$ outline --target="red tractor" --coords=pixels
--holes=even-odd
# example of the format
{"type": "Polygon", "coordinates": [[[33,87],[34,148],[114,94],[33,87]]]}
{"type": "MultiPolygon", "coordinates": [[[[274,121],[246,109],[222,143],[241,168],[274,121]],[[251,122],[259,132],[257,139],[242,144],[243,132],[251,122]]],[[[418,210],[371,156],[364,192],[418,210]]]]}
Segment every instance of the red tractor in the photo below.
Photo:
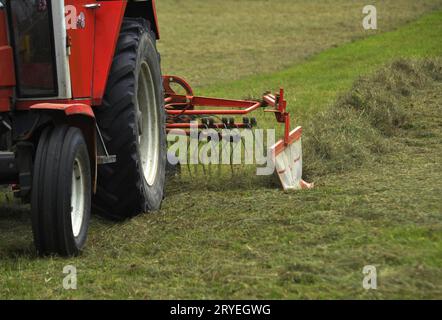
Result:
{"type": "Polygon", "coordinates": [[[266,94],[261,101],[242,101],[196,97],[188,84],[178,77],[162,76],[156,42],[160,38],[154,0],[143,1],[47,0],[0,0],[0,183],[13,186],[15,195],[31,204],[32,225],[36,249],[41,254],[75,255],[81,251],[86,240],[91,210],[113,219],[126,219],[141,213],[157,210],[162,203],[166,176],[166,131],[176,128],[188,129],[191,120],[200,119],[206,127],[219,128],[224,126],[246,127],[250,125],[249,119],[237,124],[231,118],[220,123],[206,119],[212,115],[243,116],[261,107],[272,107],[278,121],[286,124],[286,136],[273,148],[278,172],[285,188],[299,188],[309,186],[300,179],[301,155],[289,154],[299,152],[299,148],[286,148],[300,141],[301,128],[290,132],[289,117],[282,91],[277,95],[266,94]],[[186,93],[181,95],[172,89],[171,83],[176,83],[185,89],[186,93]],[[292,159],[300,164],[293,166],[292,159]]]}

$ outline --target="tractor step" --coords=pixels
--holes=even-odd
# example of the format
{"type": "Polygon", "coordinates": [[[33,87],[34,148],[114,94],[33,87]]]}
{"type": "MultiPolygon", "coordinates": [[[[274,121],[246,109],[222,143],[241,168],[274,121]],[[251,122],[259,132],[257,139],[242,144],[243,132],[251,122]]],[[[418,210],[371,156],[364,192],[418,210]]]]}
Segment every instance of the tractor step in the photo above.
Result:
{"type": "Polygon", "coordinates": [[[104,156],[97,156],[97,164],[100,165],[116,163],[117,162],[117,158],[116,155],[109,155],[104,156]]]}
{"type": "Polygon", "coordinates": [[[97,146],[97,154],[98,152],[97,159],[97,163],[98,165],[102,165],[116,163],[117,159],[116,155],[111,155],[109,154],[106,146],[100,129],[97,123],[96,125],[96,131],[99,138],[99,142],[97,146]]]}

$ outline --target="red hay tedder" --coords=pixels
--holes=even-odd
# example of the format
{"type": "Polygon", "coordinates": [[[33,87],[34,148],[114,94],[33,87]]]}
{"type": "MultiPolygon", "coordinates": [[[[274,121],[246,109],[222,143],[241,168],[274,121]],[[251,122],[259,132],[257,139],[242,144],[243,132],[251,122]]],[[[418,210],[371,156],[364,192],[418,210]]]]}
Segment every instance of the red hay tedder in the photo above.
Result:
{"type": "Polygon", "coordinates": [[[171,129],[189,129],[191,120],[196,120],[213,129],[220,129],[226,126],[225,121],[217,122],[213,117],[220,115],[230,116],[229,123],[238,128],[250,128],[250,119],[244,117],[242,123],[234,123],[234,116],[245,116],[262,107],[274,113],[278,122],[285,125],[285,137],[271,148],[277,171],[284,189],[298,189],[311,187],[302,178],[301,127],[290,132],[290,121],[283,90],[276,95],[264,94],[262,101],[227,100],[195,96],[191,87],[183,79],[173,76],[162,76],[156,42],[160,37],[154,1],[34,0],[0,0],[0,184],[11,185],[16,196],[31,204],[32,224],[36,249],[41,254],[75,255],[79,253],[86,241],[91,208],[98,213],[114,219],[123,219],[160,208],[166,176],[167,147],[166,134],[171,129]],[[180,86],[186,94],[178,94],[172,88],[172,84],[180,86]]]}

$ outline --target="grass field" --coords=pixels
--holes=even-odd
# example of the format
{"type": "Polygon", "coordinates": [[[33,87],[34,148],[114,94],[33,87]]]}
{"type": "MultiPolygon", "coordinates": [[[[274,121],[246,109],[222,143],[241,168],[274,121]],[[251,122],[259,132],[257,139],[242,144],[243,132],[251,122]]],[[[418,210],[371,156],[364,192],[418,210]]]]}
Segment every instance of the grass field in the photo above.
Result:
{"type": "Polygon", "coordinates": [[[157,2],[161,29],[161,41],[159,45],[163,59],[163,69],[165,73],[186,76],[193,85],[204,86],[220,83],[224,84],[247,76],[267,74],[282,70],[326,49],[338,46],[371,35],[393,30],[399,26],[411,21],[433,9],[442,7],[442,0],[387,0],[377,1],[321,0],[225,0],[221,1],[207,0],[162,0],[157,2]],[[362,27],[362,8],[368,4],[375,4],[378,11],[378,31],[365,31],[362,27]]]}
{"type": "MultiPolygon", "coordinates": [[[[323,18],[300,15],[315,9],[306,1],[297,1],[294,10],[287,1],[275,1],[285,6],[281,13],[298,13],[299,33],[316,32],[326,39],[315,46],[293,38],[286,39],[291,48],[262,47],[253,53],[247,50],[258,41],[256,28],[248,29],[248,36],[236,59],[231,60],[224,33],[219,33],[218,61],[227,70],[219,74],[219,65],[212,66],[212,51],[195,55],[194,46],[183,48],[183,57],[174,56],[191,32],[200,31],[210,24],[215,35],[226,25],[235,25],[234,12],[260,12],[262,24],[268,1],[225,1],[210,5],[205,1],[170,1],[159,2],[160,19],[165,20],[179,10],[172,5],[178,3],[185,12],[177,30],[166,24],[163,31],[165,69],[190,75],[204,93],[235,96],[258,96],[263,91],[283,84],[288,90],[291,110],[306,127],[307,172],[318,188],[307,192],[287,193],[280,192],[271,178],[254,177],[248,168],[230,175],[204,177],[185,174],[168,182],[166,201],[161,212],[141,216],[125,223],[116,224],[94,217],[86,251],[80,258],[37,258],[33,248],[28,208],[6,199],[0,215],[0,298],[8,298],[258,298],[374,298],[442,298],[442,200],[442,168],[440,160],[442,156],[442,74],[439,61],[432,67],[404,59],[385,69],[381,66],[400,58],[442,57],[442,11],[435,11],[403,25],[438,5],[439,1],[382,1],[384,8],[397,8],[397,15],[390,10],[387,29],[364,39],[358,22],[356,27],[341,18],[350,12],[348,2],[335,1],[340,18],[328,17],[324,6],[332,1],[317,1],[316,13],[323,18]],[[340,143],[327,148],[317,148],[312,138],[336,132],[316,130],[319,121],[329,121],[328,130],[333,127],[335,116],[346,125],[337,126],[336,138],[340,143]],[[381,122],[391,126],[391,132],[375,123],[379,102],[391,102],[391,117],[404,113],[404,121],[381,122]],[[369,264],[377,266],[379,274],[379,289],[373,292],[362,289],[362,267],[369,264]],[[79,273],[78,291],[62,290],[63,267],[68,264],[77,266],[79,273]],[[227,23],[219,17],[208,20],[207,11],[233,7],[227,23]],[[345,150],[350,160],[335,169],[340,159],[334,150],[345,150]],[[259,69],[256,61],[270,61],[269,55],[275,63],[259,69]],[[365,131],[380,140],[364,143],[365,131]],[[194,30],[185,24],[191,17],[199,24],[194,30]],[[360,98],[362,109],[358,111],[354,96],[360,98]],[[386,149],[375,148],[359,149],[374,146],[376,141],[386,149]],[[193,69],[192,64],[201,61],[201,69],[193,69]],[[369,97],[380,97],[372,107],[369,97]],[[342,28],[348,28],[346,36],[340,35],[342,28]],[[189,2],[198,4],[193,8],[186,8],[189,2]],[[179,60],[187,62],[171,69],[179,60]],[[324,30],[332,30],[329,37],[324,36],[324,30]],[[359,157],[361,150],[368,153],[366,157],[359,157]],[[167,34],[176,39],[167,43],[167,34]],[[208,80],[215,75],[213,84],[208,80]],[[343,98],[336,98],[347,91],[343,98]]],[[[205,35],[195,40],[195,47],[206,43],[205,35]]],[[[270,126],[269,118],[260,117],[264,126],[270,126]]]]}

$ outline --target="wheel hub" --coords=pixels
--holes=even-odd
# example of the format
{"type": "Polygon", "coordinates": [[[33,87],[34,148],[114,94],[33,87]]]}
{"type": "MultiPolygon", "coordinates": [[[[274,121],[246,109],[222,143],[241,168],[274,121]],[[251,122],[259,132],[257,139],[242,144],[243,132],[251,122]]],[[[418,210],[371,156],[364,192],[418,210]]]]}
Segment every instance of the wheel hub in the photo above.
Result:
{"type": "Polygon", "coordinates": [[[85,200],[84,196],[85,192],[85,185],[84,174],[82,166],[80,161],[76,158],[74,162],[73,170],[72,175],[72,184],[71,207],[71,215],[72,229],[74,237],[78,237],[81,231],[84,217],[85,205],[85,200]]]}

